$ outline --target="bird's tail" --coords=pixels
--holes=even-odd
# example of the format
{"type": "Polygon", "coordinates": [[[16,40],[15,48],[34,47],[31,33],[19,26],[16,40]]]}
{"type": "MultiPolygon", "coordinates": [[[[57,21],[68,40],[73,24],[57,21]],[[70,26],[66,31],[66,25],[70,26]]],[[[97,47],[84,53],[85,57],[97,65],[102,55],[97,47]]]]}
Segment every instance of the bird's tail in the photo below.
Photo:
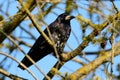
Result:
{"type": "MultiPolygon", "coordinates": [[[[36,62],[44,57],[48,54],[50,54],[46,52],[44,53],[40,53],[38,52],[37,54],[37,50],[36,52],[30,53],[27,54],[31,57],[29,58],[33,58],[31,59],[36,62]]],[[[27,67],[30,67],[33,63],[25,56],[21,62],[22,63],[27,67]]],[[[22,67],[20,64],[17,66],[24,70],[26,68],[22,67]]]]}
{"type": "MultiPolygon", "coordinates": [[[[47,44],[49,43],[46,43],[46,42],[42,36],[38,38],[28,53],[28,56],[29,54],[30,58],[32,58],[32,60],[36,62],[44,57],[52,52],[52,48],[47,44]]],[[[21,62],[28,68],[29,67],[33,64],[29,59],[25,56],[21,62]]],[[[17,66],[24,70],[26,68],[23,68],[20,64],[17,66]]]]}
{"type": "MultiPolygon", "coordinates": [[[[33,46],[29,52],[28,53],[28,54],[30,57],[31,58],[36,62],[44,57],[52,52],[51,50],[52,50],[50,46],[49,45],[45,43],[46,44],[41,45],[37,45],[39,44],[38,41],[33,45],[33,46]]],[[[30,67],[33,63],[25,56],[21,62],[27,67],[30,67]]],[[[23,68],[20,64],[17,66],[24,70],[26,68],[23,68]]]]}

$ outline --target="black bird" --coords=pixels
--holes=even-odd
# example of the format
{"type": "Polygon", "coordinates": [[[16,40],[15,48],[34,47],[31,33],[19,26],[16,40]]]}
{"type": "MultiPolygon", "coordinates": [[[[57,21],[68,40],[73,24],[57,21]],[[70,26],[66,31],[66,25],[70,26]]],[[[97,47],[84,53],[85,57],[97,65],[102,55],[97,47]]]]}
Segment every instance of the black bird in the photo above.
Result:
{"type": "MultiPolygon", "coordinates": [[[[74,18],[74,16],[71,16],[66,13],[62,13],[64,14],[59,15],[57,19],[52,23],[48,26],[49,30],[51,34],[51,36],[55,44],[55,46],[59,55],[60,54],[64,51],[63,50],[65,45],[70,35],[71,31],[70,20],[74,18]]],[[[28,53],[29,56],[36,62],[47,55],[51,53],[53,53],[55,55],[53,47],[52,47],[46,42],[45,38],[41,35],[36,41],[28,53]]],[[[28,67],[32,65],[31,61],[25,56],[21,62],[28,67]]],[[[45,28],[44,32],[49,38],[49,34],[47,28],[46,30],[45,28]]],[[[24,69],[21,65],[17,66],[24,70],[24,69]]]]}

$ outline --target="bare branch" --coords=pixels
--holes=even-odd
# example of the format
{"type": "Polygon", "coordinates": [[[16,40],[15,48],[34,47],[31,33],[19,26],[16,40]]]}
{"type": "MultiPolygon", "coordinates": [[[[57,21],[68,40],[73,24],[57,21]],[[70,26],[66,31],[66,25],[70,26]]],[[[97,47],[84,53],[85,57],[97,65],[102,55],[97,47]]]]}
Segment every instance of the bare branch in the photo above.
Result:
{"type": "MultiPolygon", "coordinates": [[[[0,30],[5,32],[5,33],[10,34],[24,19],[28,15],[25,13],[25,11],[22,10],[22,7],[20,11],[19,10],[18,13],[13,16],[13,17],[10,17],[9,19],[6,20],[4,20],[0,22],[0,30]],[[21,10],[22,10],[22,11],[21,10]]],[[[25,6],[31,11],[35,8],[35,3],[34,0],[27,0],[27,2],[26,3],[25,6]]],[[[0,33],[0,43],[2,43],[3,40],[7,37],[3,35],[2,33],[0,33]]]]}
{"type": "Polygon", "coordinates": [[[33,24],[39,32],[45,39],[49,44],[49,45],[53,46],[53,43],[52,42],[42,30],[39,26],[35,20],[34,16],[32,16],[32,15],[28,9],[29,8],[24,7],[26,6],[24,5],[22,0],[18,0],[21,5],[22,5],[23,9],[25,9],[26,12],[31,20],[33,24]]]}
{"type": "MultiPolygon", "coordinates": [[[[110,61],[112,55],[109,53],[112,53],[112,49],[111,51],[103,52],[105,51],[101,52],[100,56],[88,64],[83,66],[83,67],[77,70],[73,73],[70,75],[70,80],[76,80],[85,76],[94,70],[102,64],[106,62],[110,61]]],[[[115,46],[115,51],[114,56],[116,56],[120,54],[120,49],[119,51],[120,47],[120,42],[118,42],[115,46]]]]}
{"type": "MultiPolygon", "coordinates": [[[[36,61],[32,61],[34,60],[22,50],[20,46],[11,38],[13,37],[11,37],[5,33],[1,31],[0,32],[2,32],[6,37],[7,35],[7,38],[15,44],[21,52],[24,52],[23,53],[35,66],[46,78],[47,76],[42,70],[35,62],[36,61]]],[[[21,63],[19,64],[22,66],[26,69],[27,70],[29,68],[23,66],[26,66],[23,64],[21,65],[21,63]]]]}
{"type": "MultiPolygon", "coordinates": [[[[88,44],[90,41],[91,40],[95,37],[94,32],[94,30],[92,33],[88,35],[84,41],[77,47],[79,48],[77,48],[71,52],[66,54],[61,54],[61,57],[63,61],[67,61],[71,59],[77,55],[87,46],[88,46],[88,44]],[[91,39],[89,40],[86,39],[91,39]]],[[[119,13],[112,16],[109,16],[111,20],[109,22],[109,19],[101,24],[97,24],[97,25],[92,23],[88,20],[85,20],[81,15],[81,18],[78,16],[81,20],[87,23],[91,26],[98,28],[99,26],[99,31],[101,31],[107,26],[115,19],[116,19],[117,16],[119,19],[120,11],[119,13]]]]}
{"type": "Polygon", "coordinates": [[[14,80],[28,80],[26,79],[25,79],[21,77],[14,75],[8,72],[1,68],[0,69],[0,73],[14,80]]]}
{"type": "MultiPolygon", "coordinates": [[[[21,65],[25,68],[26,68],[26,69],[35,79],[36,80],[40,80],[38,79],[37,78],[32,72],[33,71],[31,71],[23,64],[13,57],[9,55],[6,53],[0,52],[0,54],[8,57],[15,61],[21,65]]],[[[4,76],[5,74],[10,76],[11,74],[5,73],[4,76]]],[[[2,73],[2,70],[1,71],[2,73]]],[[[10,77],[10,78],[11,78],[12,77],[10,77]]]]}

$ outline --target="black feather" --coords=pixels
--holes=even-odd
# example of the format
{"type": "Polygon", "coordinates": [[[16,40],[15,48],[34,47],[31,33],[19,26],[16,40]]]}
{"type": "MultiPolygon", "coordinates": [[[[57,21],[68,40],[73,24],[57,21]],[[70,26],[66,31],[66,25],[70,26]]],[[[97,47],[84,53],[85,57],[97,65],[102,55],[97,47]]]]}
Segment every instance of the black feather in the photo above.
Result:
{"type": "MultiPolygon", "coordinates": [[[[57,19],[47,27],[49,28],[53,41],[54,39],[55,44],[58,54],[61,54],[62,53],[67,40],[68,40],[69,36],[70,36],[71,28],[70,24],[70,20],[74,18],[73,16],[69,16],[68,14],[64,13],[60,15],[59,15],[57,19]]],[[[40,36],[36,41],[28,53],[29,56],[36,62],[47,55],[51,53],[55,53],[54,52],[53,46],[52,48],[46,41],[43,36],[40,36]]],[[[32,65],[31,61],[25,56],[21,62],[28,67],[32,65]]],[[[44,33],[49,37],[47,29],[45,29],[44,33]]],[[[17,66],[20,67],[22,69],[24,69],[21,65],[17,66]]]]}

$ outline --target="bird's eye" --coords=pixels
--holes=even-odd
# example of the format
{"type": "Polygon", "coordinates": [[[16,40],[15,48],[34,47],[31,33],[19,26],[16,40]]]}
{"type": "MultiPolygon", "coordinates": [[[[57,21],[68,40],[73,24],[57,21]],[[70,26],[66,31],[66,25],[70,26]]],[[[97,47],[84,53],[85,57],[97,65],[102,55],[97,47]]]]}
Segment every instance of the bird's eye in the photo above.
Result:
{"type": "Polygon", "coordinates": [[[65,19],[67,15],[63,15],[63,19],[65,19]]]}
{"type": "Polygon", "coordinates": [[[64,19],[66,16],[68,15],[64,15],[64,19]]]}

